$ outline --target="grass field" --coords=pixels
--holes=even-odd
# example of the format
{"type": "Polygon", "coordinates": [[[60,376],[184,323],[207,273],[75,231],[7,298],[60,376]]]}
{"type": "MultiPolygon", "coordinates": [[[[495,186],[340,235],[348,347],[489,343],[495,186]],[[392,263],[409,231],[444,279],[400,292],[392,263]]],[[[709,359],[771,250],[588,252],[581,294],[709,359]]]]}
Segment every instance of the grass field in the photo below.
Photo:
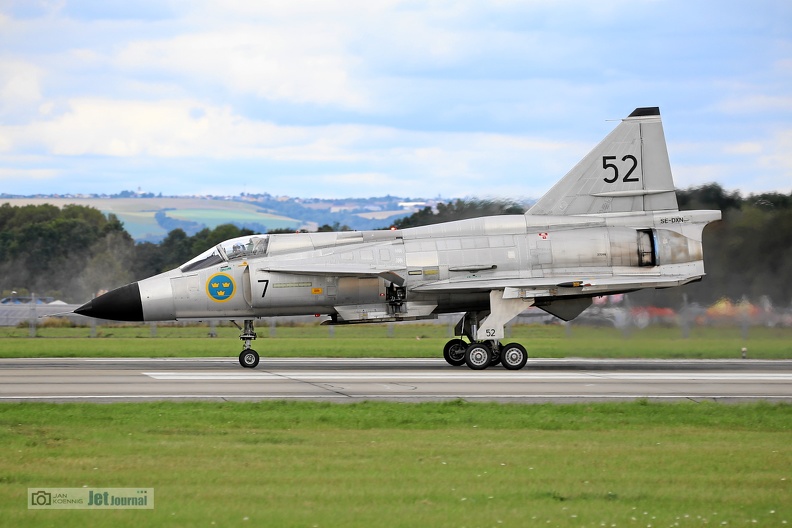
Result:
{"type": "Polygon", "coordinates": [[[347,405],[312,403],[242,403],[50,404],[0,404],[0,508],[3,526],[322,526],[364,527],[377,526],[548,526],[563,527],[784,526],[792,519],[792,405],[649,404],[538,405],[476,404],[457,402],[422,404],[368,403],[347,405]],[[27,510],[27,487],[85,487],[154,487],[155,510],[137,511],[27,510]]]}
{"type": "Polygon", "coordinates": [[[167,209],[167,215],[171,217],[200,223],[212,228],[220,224],[238,221],[262,224],[271,229],[280,228],[296,228],[303,222],[299,220],[262,212],[256,205],[251,203],[223,200],[214,200],[184,197],[169,197],[165,198],[26,198],[2,200],[16,206],[31,204],[36,205],[47,203],[62,207],[67,204],[75,204],[95,207],[103,212],[116,214],[132,237],[138,239],[153,237],[165,237],[167,230],[158,225],[154,215],[159,210],[167,209]]]}
{"type": "MultiPolygon", "coordinates": [[[[792,329],[755,327],[744,334],[740,328],[693,328],[687,338],[683,338],[679,329],[655,327],[632,331],[628,336],[616,329],[575,326],[568,328],[558,325],[513,325],[506,341],[516,341],[525,345],[531,357],[551,358],[568,357],[601,358],[686,358],[695,359],[740,358],[742,347],[748,348],[748,357],[755,359],[792,359],[792,329]]],[[[27,328],[0,328],[0,357],[200,357],[237,355],[241,348],[236,327],[218,326],[216,338],[208,338],[209,326],[159,326],[153,338],[150,325],[136,326],[97,327],[95,338],[91,338],[91,328],[37,328],[37,339],[31,339],[27,328]]],[[[443,325],[376,325],[333,327],[311,325],[278,327],[272,330],[264,323],[257,327],[259,338],[253,346],[264,357],[440,357],[443,345],[449,338],[449,329],[443,325]]]]}
{"type": "Polygon", "coordinates": [[[263,223],[266,219],[267,227],[272,226],[272,228],[294,228],[299,226],[299,221],[293,219],[275,215],[262,213],[258,210],[246,208],[238,203],[236,203],[236,210],[216,209],[177,209],[167,211],[167,216],[181,220],[197,221],[212,229],[222,224],[237,222],[242,223],[246,222],[255,223],[263,223]]]}
{"type": "MultiPolygon", "coordinates": [[[[530,526],[568,527],[784,526],[792,522],[792,406],[762,403],[749,405],[624,403],[616,404],[532,405],[455,402],[410,404],[378,402],[351,404],[296,402],[222,403],[0,404],[0,526],[113,526],[293,526],[297,527],[530,526]],[[155,489],[154,510],[27,510],[27,488],[142,487],[155,489]]],[[[693,328],[686,339],[675,328],[651,328],[626,334],[608,328],[514,325],[509,340],[525,343],[534,357],[583,357],[738,358],[744,345],[753,358],[792,358],[792,329],[751,328],[746,335],[739,329],[693,328]]],[[[217,338],[208,338],[208,326],[158,326],[143,326],[98,326],[92,339],[90,328],[40,327],[32,339],[27,328],[0,328],[0,357],[114,357],[235,356],[240,347],[237,328],[219,325],[217,338]]],[[[437,357],[448,336],[447,326],[411,325],[337,327],[260,325],[256,349],[266,356],[437,357]]]]}

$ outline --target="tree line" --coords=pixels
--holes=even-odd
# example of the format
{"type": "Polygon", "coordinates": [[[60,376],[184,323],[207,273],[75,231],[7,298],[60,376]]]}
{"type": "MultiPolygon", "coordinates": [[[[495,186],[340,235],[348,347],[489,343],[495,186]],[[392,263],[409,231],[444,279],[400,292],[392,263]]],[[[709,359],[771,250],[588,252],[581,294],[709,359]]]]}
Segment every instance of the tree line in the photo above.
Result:
{"type": "MultiPolygon", "coordinates": [[[[52,296],[68,302],[85,302],[97,293],[174,268],[223,240],[254,233],[248,229],[229,224],[203,229],[191,236],[182,229],[172,229],[160,243],[144,242],[136,244],[115,215],[105,215],[90,206],[67,205],[61,209],[52,205],[11,206],[3,203],[0,208],[0,289],[5,297],[13,290],[22,295],[34,292],[41,296],[52,296]]],[[[705,228],[704,241],[706,277],[702,282],[668,290],[653,290],[636,294],[635,299],[642,303],[678,307],[686,295],[688,301],[709,304],[724,296],[736,300],[744,296],[754,299],[767,294],[776,305],[789,305],[792,295],[792,194],[766,193],[743,196],[738,192],[729,192],[716,184],[677,191],[680,209],[720,209],[724,219],[705,228]]],[[[394,227],[404,228],[489,215],[522,213],[525,208],[521,204],[505,201],[457,200],[433,208],[428,207],[395,222],[394,227]]],[[[345,225],[334,224],[321,226],[322,231],[350,229],[345,225]]]]}
{"type": "Polygon", "coordinates": [[[100,292],[177,267],[201,252],[224,240],[254,232],[231,225],[222,225],[212,229],[204,229],[190,237],[181,229],[173,229],[158,245],[150,242],[135,243],[116,216],[112,214],[106,216],[98,210],[88,206],[66,205],[62,209],[50,204],[39,205],[11,206],[7,203],[0,206],[0,288],[4,298],[16,290],[18,295],[25,296],[34,293],[40,296],[49,296],[73,303],[85,302],[100,292]]]}
{"type": "Polygon", "coordinates": [[[679,306],[685,294],[690,302],[710,304],[724,297],[737,301],[744,297],[755,302],[762,296],[768,296],[776,306],[789,307],[792,300],[792,195],[774,192],[749,195],[745,198],[738,192],[728,192],[715,183],[677,192],[680,210],[717,209],[722,210],[722,221],[711,224],[704,229],[703,242],[706,277],[701,282],[670,290],[658,290],[655,295],[645,297],[658,305],[679,306]]]}

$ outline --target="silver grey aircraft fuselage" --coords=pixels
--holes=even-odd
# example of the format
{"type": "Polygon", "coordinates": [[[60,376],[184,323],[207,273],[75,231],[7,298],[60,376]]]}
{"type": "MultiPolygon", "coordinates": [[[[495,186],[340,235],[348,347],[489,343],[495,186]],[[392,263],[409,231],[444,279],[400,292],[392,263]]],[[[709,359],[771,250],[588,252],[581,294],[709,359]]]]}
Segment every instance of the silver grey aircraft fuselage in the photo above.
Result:
{"type": "Polygon", "coordinates": [[[255,336],[253,321],[261,317],[314,314],[329,317],[327,324],[374,323],[434,318],[441,313],[465,312],[456,329],[460,339],[450,340],[443,353],[449,363],[479,369],[498,363],[509,369],[522,369],[528,355],[520,344],[501,344],[505,324],[532,305],[568,321],[590,306],[592,297],[647,288],[666,288],[699,280],[704,276],[702,236],[704,225],[720,218],[720,211],[678,211],[658,109],[638,108],[524,215],[487,217],[399,230],[381,231],[255,235],[226,241],[173,270],[114,290],[78,308],[75,313],[116,320],[155,321],[220,318],[245,321],[240,363],[247,368],[258,365],[259,355],[249,347],[255,336]]]}

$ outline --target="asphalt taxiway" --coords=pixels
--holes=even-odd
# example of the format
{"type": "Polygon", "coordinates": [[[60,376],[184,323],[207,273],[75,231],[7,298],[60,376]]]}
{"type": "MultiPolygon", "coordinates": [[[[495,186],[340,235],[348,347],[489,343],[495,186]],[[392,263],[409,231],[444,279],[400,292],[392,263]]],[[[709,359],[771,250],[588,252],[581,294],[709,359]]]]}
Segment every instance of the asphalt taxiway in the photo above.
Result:
{"type": "Polygon", "coordinates": [[[500,367],[477,371],[447,365],[442,359],[359,359],[263,358],[257,369],[243,369],[234,358],[131,359],[38,358],[0,360],[0,402],[43,401],[59,402],[82,401],[101,402],[179,400],[224,400],[247,401],[290,399],[348,402],[365,400],[416,401],[450,400],[528,402],[623,401],[639,399],[670,401],[680,400],[738,402],[762,400],[792,402],[792,361],[716,360],[712,361],[532,359],[521,371],[508,371],[500,367]]]}

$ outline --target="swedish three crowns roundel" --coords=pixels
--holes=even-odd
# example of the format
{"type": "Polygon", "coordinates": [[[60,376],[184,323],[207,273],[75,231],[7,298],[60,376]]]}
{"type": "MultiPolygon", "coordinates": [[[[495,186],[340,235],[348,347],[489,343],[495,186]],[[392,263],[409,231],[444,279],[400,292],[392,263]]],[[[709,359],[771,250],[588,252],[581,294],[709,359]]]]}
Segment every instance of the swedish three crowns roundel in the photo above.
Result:
{"type": "Polygon", "coordinates": [[[217,302],[224,302],[232,298],[234,295],[236,287],[235,283],[232,277],[224,273],[218,273],[213,275],[207,280],[206,289],[208,296],[213,300],[217,302]]]}

